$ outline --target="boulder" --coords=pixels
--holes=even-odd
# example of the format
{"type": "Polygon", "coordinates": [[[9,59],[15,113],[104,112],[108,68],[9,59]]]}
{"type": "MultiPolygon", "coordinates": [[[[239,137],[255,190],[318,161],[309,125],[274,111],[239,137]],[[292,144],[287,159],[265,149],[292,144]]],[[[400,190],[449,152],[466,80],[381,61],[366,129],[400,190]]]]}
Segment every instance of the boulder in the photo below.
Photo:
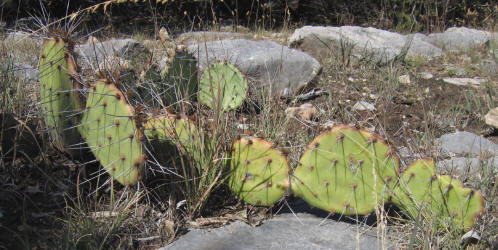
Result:
{"type": "Polygon", "coordinates": [[[459,156],[470,156],[493,155],[498,155],[498,145],[476,134],[464,131],[456,131],[458,132],[446,134],[440,137],[437,141],[442,156],[446,157],[459,156]]]}
{"type": "Polygon", "coordinates": [[[242,222],[238,221],[221,228],[209,229],[194,229],[171,244],[159,249],[164,250],[187,249],[202,249],[206,250],[229,249],[321,249],[380,249],[382,240],[389,247],[394,247],[389,245],[394,244],[387,239],[380,239],[376,237],[376,230],[367,227],[354,225],[329,219],[325,219],[314,215],[302,213],[284,213],[276,216],[257,227],[253,227],[242,222]]]}
{"type": "Polygon", "coordinates": [[[187,47],[189,52],[193,54],[197,58],[201,70],[211,63],[218,61],[227,61],[238,67],[248,78],[251,84],[257,87],[263,87],[271,96],[282,96],[287,97],[294,94],[309,84],[317,75],[321,70],[321,65],[312,57],[303,52],[269,41],[256,41],[241,39],[236,39],[232,40],[227,40],[204,42],[190,45],[187,47]]]}
{"type": "Polygon", "coordinates": [[[490,167],[496,170],[497,172],[498,168],[498,156],[494,156],[496,157],[484,158],[480,159],[476,157],[454,157],[437,162],[436,165],[439,170],[446,174],[464,176],[468,174],[474,176],[480,172],[481,166],[490,167]]]}
{"type": "Polygon", "coordinates": [[[483,31],[464,27],[452,27],[441,33],[434,33],[429,35],[429,37],[432,41],[432,43],[436,45],[445,50],[451,51],[466,50],[480,46],[488,42],[489,40],[498,38],[498,33],[494,32],[483,31]]]}
{"type": "Polygon", "coordinates": [[[37,82],[39,79],[39,72],[37,68],[35,68],[28,64],[24,63],[14,63],[14,75],[20,79],[22,79],[28,82],[37,82]]]}
{"type": "Polygon", "coordinates": [[[201,42],[212,41],[217,40],[240,39],[250,39],[252,36],[246,33],[224,32],[199,31],[197,32],[189,32],[181,34],[176,40],[177,43],[186,45],[201,42]]]}
{"type": "Polygon", "coordinates": [[[429,59],[442,55],[442,50],[430,43],[430,39],[426,36],[422,34],[418,34],[404,35],[383,30],[370,27],[368,28],[353,26],[332,27],[314,26],[305,26],[295,30],[289,40],[291,46],[299,48],[309,53],[323,63],[328,61],[330,56],[342,56],[342,51],[351,51],[353,56],[377,62],[386,62],[392,60],[406,52],[406,57],[425,57],[429,59]]]}
{"type": "Polygon", "coordinates": [[[96,70],[95,65],[101,65],[101,63],[109,60],[109,58],[118,57],[130,61],[130,66],[134,67],[141,64],[141,60],[147,60],[150,56],[150,52],[144,45],[133,39],[127,38],[129,39],[112,39],[101,42],[89,42],[75,47],[75,52],[81,57],[79,62],[83,68],[90,68],[96,70]]]}

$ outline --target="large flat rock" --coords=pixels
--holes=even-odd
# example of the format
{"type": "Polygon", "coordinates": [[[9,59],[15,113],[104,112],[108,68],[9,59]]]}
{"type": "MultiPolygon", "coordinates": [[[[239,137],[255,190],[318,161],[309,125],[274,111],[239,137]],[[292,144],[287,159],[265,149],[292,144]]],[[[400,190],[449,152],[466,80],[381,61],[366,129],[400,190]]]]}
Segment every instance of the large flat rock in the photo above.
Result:
{"type": "Polygon", "coordinates": [[[238,221],[224,227],[208,230],[193,229],[176,241],[169,245],[160,249],[165,250],[172,250],[195,249],[199,250],[248,249],[279,249],[298,250],[311,249],[315,250],[320,249],[336,249],[340,250],[357,249],[381,249],[381,241],[384,240],[387,248],[392,248],[388,239],[380,239],[376,237],[376,233],[375,228],[368,229],[364,227],[337,221],[330,219],[326,219],[309,214],[301,213],[294,214],[288,213],[284,213],[276,216],[257,227],[253,227],[242,222],[238,221]]]}
{"type": "Polygon", "coordinates": [[[441,33],[434,33],[429,35],[429,37],[433,43],[445,50],[454,51],[462,50],[466,50],[480,46],[493,39],[498,39],[498,33],[494,32],[483,31],[464,27],[452,27],[441,33]]]}
{"type": "Polygon", "coordinates": [[[340,27],[322,26],[305,26],[295,30],[289,40],[291,47],[298,47],[318,59],[323,63],[329,60],[330,56],[343,56],[341,51],[351,51],[353,56],[377,62],[386,62],[392,60],[406,52],[406,57],[422,57],[431,58],[442,55],[442,50],[431,43],[430,38],[422,34],[418,34],[404,35],[370,27],[366,28],[355,26],[344,26],[340,27]]]}
{"type": "Polygon", "coordinates": [[[189,45],[187,48],[198,60],[199,65],[201,69],[205,68],[208,64],[218,61],[227,61],[237,66],[248,78],[250,82],[258,87],[264,86],[265,91],[270,91],[269,95],[276,96],[289,96],[300,90],[311,82],[321,70],[321,65],[312,57],[305,53],[271,41],[257,41],[241,39],[235,39],[233,40],[227,40],[204,42],[189,45]]]}

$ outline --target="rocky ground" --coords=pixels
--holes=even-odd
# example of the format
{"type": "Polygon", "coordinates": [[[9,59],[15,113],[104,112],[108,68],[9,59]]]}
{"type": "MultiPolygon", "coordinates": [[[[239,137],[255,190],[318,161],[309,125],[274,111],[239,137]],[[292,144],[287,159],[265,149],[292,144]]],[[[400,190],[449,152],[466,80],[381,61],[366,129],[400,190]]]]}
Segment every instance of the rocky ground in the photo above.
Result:
{"type": "MultiPolygon", "coordinates": [[[[349,124],[373,130],[390,140],[397,148],[404,167],[419,158],[428,157],[436,159],[439,172],[456,176],[468,186],[480,189],[486,199],[486,210],[474,232],[480,237],[482,246],[496,245],[497,221],[495,181],[498,168],[498,33],[458,27],[449,29],[442,33],[405,35],[378,29],[349,26],[337,27],[318,27],[306,26],[293,31],[253,33],[247,30],[237,33],[226,31],[190,32],[173,36],[162,30],[156,38],[82,38],[75,47],[84,73],[133,64],[136,59],[142,57],[152,58],[152,63],[163,69],[173,43],[182,45],[197,58],[201,69],[213,61],[226,60],[236,65],[248,76],[253,90],[264,89],[271,100],[262,102],[254,91],[251,97],[260,112],[240,110],[236,114],[241,132],[247,130],[261,134],[290,151],[291,161],[296,162],[305,145],[322,129],[335,124],[349,124]],[[266,119],[276,119],[271,124],[266,119]]],[[[352,249],[407,248],[410,243],[410,223],[401,225],[395,219],[385,228],[376,227],[375,217],[351,218],[332,216],[307,206],[301,201],[289,197],[271,211],[274,215],[272,219],[251,221],[247,214],[240,217],[221,215],[199,219],[188,223],[172,233],[142,232],[130,237],[136,246],[147,248],[164,246],[164,249],[352,249]]],[[[25,83],[31,103],[35,105],[38,74],[36,67],[41,38],[18,32],[10,32],[4,36],[4,44],[10,48],[6,53],[13,53],[15,76],[25,83]]],[[[36,227],[36,220],[48,220],[60,212],[50,214],[35,212],[25,218],[24,226],[36,227]]],[[[9,205],[0,205],[0,220],[6,221],[9,205]]],[[[9,225],[2,223],[5,228],[21,227],[16,221],[9,225]]],[[[37,182],[33,181],[29,187],[42,192],[37,182]]],[[[444,246],[447,242],[443,239],[432,246],[444,246]]],[[[74,171],[63,176],[75,176],[74,171]]]]}

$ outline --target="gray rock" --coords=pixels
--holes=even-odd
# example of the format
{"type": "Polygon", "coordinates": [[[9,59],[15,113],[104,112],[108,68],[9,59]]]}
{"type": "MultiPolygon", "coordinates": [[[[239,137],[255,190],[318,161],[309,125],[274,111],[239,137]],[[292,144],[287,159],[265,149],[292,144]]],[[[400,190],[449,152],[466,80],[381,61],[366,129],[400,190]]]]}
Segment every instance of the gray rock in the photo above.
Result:
{"type": "Polygon", "coordinates": [[[250,34],[243,33],[225,32],[218,32],[202,31],[197,32],[189,32],[181,34],[176,40],[177,43],[186,45],[201,42],[212,41],[217,40],[240,39],[248,39],[252,37],[250,34]]]}
{"type": "Polygon", "coordinates": [[[20,79],[22,79],[29,82],[37,82],[39,78],[39,72],[37,68],[35,68],[28,64],[20,63],[15,63],[14,66],[14,75],[20,79]]]}
{"type": "Polygon", "coordinates": [[[497,156],[486,159],[485,158],[481,159],[477,158],[459,157],[454,157],[440,161],[436,163],[437,168],[445,173],[445,174],[458,175],[462,176],[463,175],[469,174],[473,175],[480,172],[481,166],[490,167],[494,168],[494,169],[498,170],[498,156],[497,156]]]}
{"type": "Polygon", "coordinates": [[[27,32],[19,31],[15,31],[13,32],[9,32],[6,37],[5,40],[7,42],[23,42],[30,43],[41,44],[42,43],[42,39],[39,35],[33,34],[27,32]]]}
{"type": "Polygon", "coordinates": [[[377,239],[375,230],[360,226],[358,234],[356,225],[342,222],[338,222],[330,219],[325,219],[308,214],[298,213],[295,215],[289,213],[278,215],[257,227],[252,227],[242,222],[238,221],[224,227],[208,230],[204,230],[194,229],[170,245],[160,249],[164,250],[185,249],[221,250],[226,249],[234,250],[237,249],[283,249],[295,250],[316,249],[338,249],[342,250],[353,249],[380,249],[382,240],[390,247],[391,242],[387,239],[377,239]],[[359,239],[355,238],[359,235],[359,239]]]}
{"type": "Polygon", "coordinates": [[[150,52],[140,43],[133,39],[127,38],[129,39],[111,39],[107,41],[94,43],[88,43],[75,46],[75,52],[79,55],[82,60],[79,61],[84,68],[91,68],[95,70],[95,65],[98,65],[105,60],[107,60],[115,56],[120,57],[126,60],[130,60],[133,66],[135,61],[140,59],[148,57],[150,52]]]}
{"type": "Polygon", "coordinates": [[[442,55],[442,50],[430,43],[430,38],[422,34],[418,34],[404,35],[374,28],[370,27],[366,28],[354,26],[330,27],[315,26],[306,26],[295,30],[289,41],[291,46],[298,47],[309,53],[316,58],[323,62],[328,61],[328,57],[332,54],[337,53],[343,48],[352,51],[354,56],[362,58],[369,58],[374,61],[387,62],[399,56],[405,51],[407,52],[407,57],[425,57],[429,59],[438,56],[442,55]]]}
{"type": "Polygon", "coordinates": [[[450,75],[461,76],[463,76],[467,74],[466,70],[462,68],[456,67],[452,65],[445,65],[447,73],[450,75]]]}
{"type": "Polygon", "coordinates": [[[476,134],[464,131],[458,131],[458,132],[446,134],[440,137],[437,141],[439,148],[441,152],[442,156],[457,156],[455,155],[464,156],[469,156],[492,155],[498,155],[498,145],[476,134]]]}
{"type": "Polygon", "coordinates": [[[478,87],[483,83],[487,81],[486,79],[478,78],[457,78],[449,77],[447,78],[442,78],[443,82],[455,85],[462,86],[478,87]]]}
{"type": "Polygon", "coordinates": [[[482,45],[492,39],[496,39],[498,33],[495,33],[462,27],[453,27],[448,29],[442,33],[435,33],[428,35],[433,41],[434,44],[440,47],[445,50],[454,51],[471,49],[482,45]]]}
{"type": "Polygon", "coordinates": [[[490,76],[493,76],[498,74],[498,64],[496,60],[492,59],[485,59],[481,61],[478,66],[483,73],[490,76]]]}
{"type": "Polygon", "coordinates": [[[419,74],[420,78],[427,80],[432,79],[434,77],[433,74],[432,74],[428,72],[423,72],[419,74]]]}
{"type": "Polygon", "coordinates": [[[353,110],[360,111],[373,111],[375,110],[375,106],[372,104],[368,102],[364,101],[358,101],[360,102],[356,102],[352,108],[353,110]]]}
{"type": "Polygon", "coordinates": [[[214,41],[189,45],[187,48],[198,60],[200,68],[205,68],[207,64],[217,61],[227,61],[237,66],[241,71],[245,73],[251,83],[258,87],[265,87],[265,91],[270,91],[269,94],[273,96],[290,96],[300,90],[313,80],[321,70],[321,66],[315,59],[303,52],[269,41],[256,41],[241,39],[229,40],[214,41]]]}

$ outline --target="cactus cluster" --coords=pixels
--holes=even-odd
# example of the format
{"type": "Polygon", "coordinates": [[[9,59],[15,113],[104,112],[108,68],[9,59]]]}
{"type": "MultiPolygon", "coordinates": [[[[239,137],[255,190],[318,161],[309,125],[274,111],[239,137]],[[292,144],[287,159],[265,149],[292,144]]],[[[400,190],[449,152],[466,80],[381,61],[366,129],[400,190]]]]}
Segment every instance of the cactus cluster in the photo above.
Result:
{"type": "MultiPolygon", "coordinates": [[[[177,50],[162,73],[162,79],[167,82],[157,88],[154,83],[147,88],[135,78],[129,78],[125,85],[118,79],[119,73],[112,77],[98,76],[96,81],[83,85],[76,80],[77,66],[70,46],[63,39],[55,37],[44,42],[40,62],[41,103],[46,123],[55,146],[62,150],[85,143],[109,175],[123,185],[135,185],[145,177],[145,160],[158,156],[152,154],[164,151],[163,142],[184,152],[202,165],[209,165],[213,159],[203,157],[199,138],[209,137],[208,132],[202,131],[201,126],[182,116],[161,112],[153,114],[152,109],[144,100],[159,96],[161,107],[172,105],[180,97],[192,101],[196,97],[200,103],[221,112],[235,109],[241,105],[246,97],[247,81],[244,75],[234,66],[227,63],[215,63],[206,68],[198,80],[195,59],[184,50],[177,50]],[[160,150],[150,150],[147,143],[155,140],[160,142],[160,150]],[[148,89],[157,92],[147,94],[148,89]]],[[[242,137],[233,142],[227,162],[229,170],[228,187],[242,200],[253,205],[272,206],[291,191],[311,205],[329,212],[350,215],[364,215],[370,213],[390,200],[411,217],[417,217],[428,209],[442,217],[448,217],[458,228],[471,228],[478,214],[483,211],[483,199],[479,191],[464,188],[460,182],[448,176],[435,174],[434,162],[427,160],[417,161],[401,175],[399,171],[399,161],[391,145],[377,135],[364,129],[340,125],[323,132],[308,145],[296,168],[292,169],[286,156],[274,145],[265,139],[248,136],[242,137]]],[[[199,166],[199,174],[205,170],[199,166]]],[[[164,159],[171,159],[168,154],[164,159]]]]}
{"type": "Polygon", "coordinates": [[[338,125],[324,132],[318,136],[308,145],[297,166],[291,174],[286,158],[274,145],[262,139],[250,138],[243,138],[234,142],[230,163],[231,175],[229,184],[233,192],[241,199],[253,205],[271,205],[282,198],[289,184],[293,193],[313,206],[327,211],[332,214],[337,213],[348,215],[367,215],[390,200],[410,217],[416,217],[423,212],[433,214],[440,218],[449,218],[455,228],[469,229],[474,223],[476,218],[483,210],[483,199],[479,191],[466,188],[457,180],[445,175],[436,175],[433,160],[418,160],[401,175],[399,171],[399,160],[390,145],[376,134],[360,128],[338,125]]]}
{"type": "MultiPolygon", "coordinates": [[[[95,157],[110,175],[123,185],[134,185],[144,177],[144,166],[147,152],[157,152],[157,150],[147,150],[145,140],[149,139],[167,143],[187,152],[192,157],[201,158],[195,140],[198,136],[196,125],[186,118],[179,119],[177,115],[153,115],[151,110],[170,106],[179,102],[196,100],[198,93],[197,60],[183,48],[177,47],[171,55],[164,70],[159,74],[153,66],[139,75],[137,69],[120,69],[120,72],[110,72],[97,74],[94,82],[82,84],[77,81],[77,67],[71,45],[58,34],[44,42],[39,64],[41,88],[41,100],[45,121],[54,145],[61,150],[70,151],[67,149],[86,144],[95,157]]],[[[223,92],[216,91],[217,97],[223,100],[235,100],[234,105],[224,101],[223,111],[239,105],[244,100],[247,83],[246,78],[233,66],[225,63],[219,65],[213,64],[207,74],[210,79],[202,78],[201,83],[216,82],[210,86],[222,84],[223,92]],[[227,88],[228,84],[233,82],[238,88],[227,88]],[[239,85],[244,87],[242,91],[238,89],[239,85]],[[228,97],[219,96],[220,92],[228,97]]],[[[205,95],[199,94],[201,100],[205,100],[205,95]]]]}

